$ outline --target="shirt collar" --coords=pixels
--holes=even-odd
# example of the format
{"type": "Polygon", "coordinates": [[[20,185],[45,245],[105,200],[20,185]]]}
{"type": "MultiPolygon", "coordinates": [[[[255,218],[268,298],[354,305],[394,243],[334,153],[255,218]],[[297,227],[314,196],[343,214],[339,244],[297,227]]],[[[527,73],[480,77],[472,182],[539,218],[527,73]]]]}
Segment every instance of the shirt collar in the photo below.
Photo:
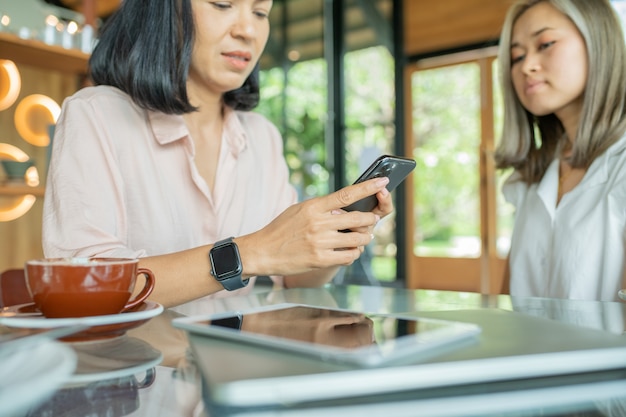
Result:
{"type": "Polygon", "coordinates": [[[612,155],[621,153],[626,147],[626,134],[625,134],[617,141],[607,149],[607,154],[612,155]]]}
{"type": "MultiPolygon", "coordinates": [[[[189,131],[182,115],[173,115],[160,112],[148,111],[148,116],[154,136],[159,144],[163,145],[171,143],[189,136],[189,131]]],[[[247,134],[242,121],[238,116],[238,112],[227,106],[224,111],[224,117],[223,136],[232,154],[237,157],[246,147],[248,139],[247,134]]]]}
{"type": "Polygon", "coordinates": [[[244,151],[247,146],[248,139],[246,131],[243,124],[243,120],[239,117],[240,113],[229,107],[225,107],[223,134],[226,142],[229,146],[231,153],[236,157],[243,151],[244,151]]]}
{"type": "Polygon", "coordinates": [[[153,133],[158,143],[164,145],[181,139],[185,137],[189,136],[189,131],[185,123],[182,115],[173,115],[160,112],[148,111],[148,116],[153,133]]]}

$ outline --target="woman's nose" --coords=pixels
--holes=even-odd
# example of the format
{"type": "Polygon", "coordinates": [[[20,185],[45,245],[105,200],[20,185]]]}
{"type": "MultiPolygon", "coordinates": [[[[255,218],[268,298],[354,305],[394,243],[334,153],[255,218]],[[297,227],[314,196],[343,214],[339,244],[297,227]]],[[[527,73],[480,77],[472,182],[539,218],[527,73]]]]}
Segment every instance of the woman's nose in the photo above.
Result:
{"type": "Polygon", "coordinates": [[[246,12],[240,12],[238,17],[232,28],[232,32],[233,36],[245,39],[251,39],[255,37],[256,33],[256,27],[254,23],[254,17],[252,13],[246,12]]]}
{"type": "Polygon", "coordinates": [[[524,58],[522,65],[522,70],[525,74],[529,74],[537,72],[540,67],[538,56],[534,53],[528,52],[524,58]]]}

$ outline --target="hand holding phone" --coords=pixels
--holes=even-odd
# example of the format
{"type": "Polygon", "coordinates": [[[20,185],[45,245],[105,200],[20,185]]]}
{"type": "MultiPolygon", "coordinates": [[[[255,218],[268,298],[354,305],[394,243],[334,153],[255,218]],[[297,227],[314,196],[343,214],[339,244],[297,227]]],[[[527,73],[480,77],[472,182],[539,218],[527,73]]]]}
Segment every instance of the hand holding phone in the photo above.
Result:
{"type": "MultiPolygon", "coordinates": [[[[383,155],[376,159],[353,184],[357,184],[373,178],[386,177],[390,180],[386,187],[388,191],[392,191],[412,172],[416,165],[415,161],[411,159],[390,155],[383,155]]],[[[378,205],[378,201],[376,195],[372,195],[342,208],[347,211],[356,211],[369,212],[375,209],[378,205]]]]}

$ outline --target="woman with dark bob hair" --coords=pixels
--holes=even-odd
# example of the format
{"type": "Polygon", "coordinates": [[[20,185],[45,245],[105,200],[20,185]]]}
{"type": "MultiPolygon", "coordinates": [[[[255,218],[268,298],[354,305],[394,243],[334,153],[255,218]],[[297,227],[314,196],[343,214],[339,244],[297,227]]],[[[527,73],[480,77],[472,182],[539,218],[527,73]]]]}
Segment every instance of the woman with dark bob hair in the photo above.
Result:
{"type": "Polygon", "coordinates": [[[618,299],[618,291],[625,287],[626,225],[626,47],[620,20],[608,0],[521,0],[512,5],[504,23],[500,44],[499,63],[501,69],[505,112],[502,138],[496,152],[496,161],[499,168],[513,168],[513,173],[503,187],[504,196],[517,208],[509,260],[509,274],[505,279],[505,291],[509,285],[511,295],[612,301],[618,299]]]}
{"type": "Polygon", "coordinates": [[[258,275],[267,275],[284,287],[318,286],[330,281],[340,266],[352,264],[372,238],[372,227],[394,209],[385,179],[376,179],[298,204],[295,189],[290,185],[279,132],[265,117],[251,111],[260,99],[255,69],[269,34],[270,0],[209,1],[205,0],[124,0],[119,10],[106,22],[90,61],[90,74],[95,86],[85,87],[64,101],[55,134],[44,205],[43,240],[45,257],[107,257],[140,258],[140,266],[153,270],[157,281],[151,299],[170,307],[205,296],[247,293],[258,275]],[[380,204],[372,213],[346,212],[341,208],[369,195],[376,195],[380,204]]]}

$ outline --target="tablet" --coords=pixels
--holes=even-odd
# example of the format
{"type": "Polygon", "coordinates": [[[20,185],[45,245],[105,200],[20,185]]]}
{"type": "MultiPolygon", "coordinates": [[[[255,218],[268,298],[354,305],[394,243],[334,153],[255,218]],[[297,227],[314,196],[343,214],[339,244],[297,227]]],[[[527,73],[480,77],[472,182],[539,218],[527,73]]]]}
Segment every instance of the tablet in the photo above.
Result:
{"type": "Polygon", "coordinates": [[[414,363],[471,343],[480,332],[480,327],[474,324],[393,314],[375,314],[339,309],[317,307],[295,304],[281,304],[249,310],[173,319],[173,326],[204,336],[253,345],[263,348],[275,349],[311,356],[325,361],[369,367],[408,361],[414,363]]]}

